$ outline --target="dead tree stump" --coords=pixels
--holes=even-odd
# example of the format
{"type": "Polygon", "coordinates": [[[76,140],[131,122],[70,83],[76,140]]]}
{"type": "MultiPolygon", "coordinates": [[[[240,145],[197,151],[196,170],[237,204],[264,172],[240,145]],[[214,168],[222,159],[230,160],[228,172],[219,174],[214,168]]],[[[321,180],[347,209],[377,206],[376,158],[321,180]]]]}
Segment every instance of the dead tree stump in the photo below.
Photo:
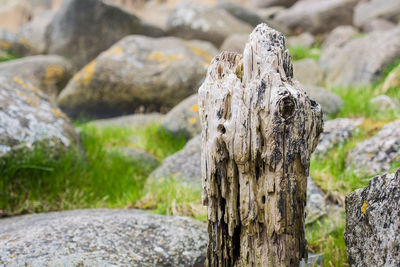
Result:
{"type": "Polygon", "coordinates": [[[207,76],[199,91],[199,109],[202,128],[202,156],[203,204],[208,206],[208,228],[209,238],[207,258],[207,266],[298,266],[300,259],[308,256],[304,230],[305,224],[306,187],[311,154],[317,145],[322,128],[322,114],[320,106],[309,98],[298,82],[293,77],[293,69],[290,56],[285,47],[285,37],[265,24],[260,24],[253,31],[245,48],[243,56],[237,53],[223,52],[214,58],[208,70],[207,76]]]}

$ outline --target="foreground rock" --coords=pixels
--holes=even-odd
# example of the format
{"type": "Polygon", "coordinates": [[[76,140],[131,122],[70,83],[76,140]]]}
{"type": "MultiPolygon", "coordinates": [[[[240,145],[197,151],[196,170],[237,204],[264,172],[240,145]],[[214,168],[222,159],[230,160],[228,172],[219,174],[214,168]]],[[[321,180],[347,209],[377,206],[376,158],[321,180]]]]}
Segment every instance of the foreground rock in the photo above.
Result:
{"type": "Polygon", "coordinates": [[[50,102],[47,96],[29,83],[15,76],[11,76],[2,74],[0,77],[0,157],[12,152],[25,148],[29,148],[38,143],[45,143],[50,146],[60,145],[66,147],[74,143],[78,143],[79,139],[74,127],[64,113],[61,112],[54,104],[50,102]]]}
{"type": "Polygon", "coordinates": [[[207,235],[206,226],[202,223],[189,218],[155,215],[136,210],[102,210],[80,210],[28,215],[0,220],[0,265],[9,266],[203,266],[206,254],[207,235]]]}
{"type": "Polygon", "coordinates": [[[353,18],[353,8],[356,4],[358,0],[328,0],[322,1],[308,0],[299,1],[288,9],[281,12],[276,16],[275,21],[280,24],[284,25],[293,32],[301,32],[308,31],[314,34],[325,33],[330,31],[339,25],[351,25],[353,18]]]}
{"type": "Polygon", "coordinates": [[[167,111],[187,97],[195,93],[206,72],[207,65],[217,51],[210,43],[199,41],[184,41],[174,37],[154,38],[133,35],[126,37],[107,50],[76,74],[59,96],[57,104],[71,116],[77,116],[81,113],[93,118],[109,117],[138,112],[167,111]]]}
{"type": "Polygon", "coordinates": [[[371,1],[362,1],[355,7],[354,12],[354,24],[358,27],[362,27],[370,21],[374,19],[379,18],[391,20],[395,22],[400,22],[400,1],[396,0],[373,0],[371,1]]]}
{"type": "Polygon", "coordinates": [[[36,87],[54,99],[64,87],[72,76],[72,67],[69,61],[68,61],[62,57],[54,55],[42,55],[40,56],[35,56],[27,57],[6,62],[0,63],[0,73],[9,73],[25,81],[29,81],[36,87]]]}
{"type": "Polygon", "coordinates": [[[176,134],[183,134],[190,139],[191,138],[201,133],[201,128],[198,111],[199,110],[197,93],[186,99],[173,108],[165,117],[162,122],[161,126],[169,132],[176,134]]]}
{"type": "Polygon", "coordinates": [[[343,100],[337,95],[334,93],[324,88],[318,86],[310,85],[304,85],[304,89],[305,89],[310,98],[314,100],[320,104],[323,112],[324,116],[328,115],[332,115],[338,113],[344,104],[343,100]]]}
{"type": "Polygon", "coordinates": [[[46,32],[47,40],[47,53],[52,54],[56,54],[64,56],[71,60],[76,67],[81,67],[122,38],[131,34],[142,34],[152,36],[160,36],[164,33],[160,29],[144,24],[139,18],[120,9],[114,6],[108,5],[100,0],[68,0],[63,3],[60,9],[54,17],[46,32]]]}
{"type": "Polygon", "coordinates": [[[337,47],[325,56],[324,53],[320,60],[320,64],[326,74],[326,85],[337,86],[362,85],[366,85],[378,79],[386,68],[398,58],[400,57],[400,25],[396,28],[382,32],[374,32],[362,38],[355,38],[344,44],[343,46],[337,47]]]}
{"type": "Polygon", "coordinates": [[[169,16],[167,22],[167,34],[177,36],[186,39],[197,39],[209,41],[218,47],[221,45],[225,38],[234,33],[250,33],[252,29],[250,25],[237,19],[224,10],[222,9],[209,8],[199,4],[188,2],[184,2],[176,7],[169,16]]]}
{"type": "Polygon", "coordinates": [[[398,266],[400,259],[400,200],[400,172],[399,170],[394,174],[385,174],[372,178],[366,188],[356,190],[346,196],[346,226],[344,236],[348,261],[350,266],[398,266]]]}
{"type": "Polygon", "coordinates": [[[371,138],[363,141],[356,146],[349,154],[347,163],[348,169],[354,168],[358,172],[371,174],[375,174],[384,171],[388,171],[390,168],[390,164],[395,161],[400,159],[400,131],[398,130],[400,126],[400,121],[396,121],[385,125],[381,131],[371,138]]]}

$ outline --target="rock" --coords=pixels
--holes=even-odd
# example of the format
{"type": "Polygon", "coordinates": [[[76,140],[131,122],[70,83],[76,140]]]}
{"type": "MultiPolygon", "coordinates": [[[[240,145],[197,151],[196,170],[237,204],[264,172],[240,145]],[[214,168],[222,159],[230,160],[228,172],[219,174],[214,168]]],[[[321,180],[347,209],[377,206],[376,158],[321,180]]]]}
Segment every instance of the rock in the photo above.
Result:
{"type": "Polygon", "coordinates": [[[313,35],[312,34],[308,32],[304,32],[299,35],[295,36],[291,36],[287,38],[287,43],[288,47],[299,47],[299,46],[303,47],[310,48],[314,45],[315,41],[315,39],[313,35]]]}
{"type": "Polygon", "coordinates": [[[286,9],[285,8],[281,6],[272,6],[274,7],[262,8],[257,8],[256,11],[259,16],[265,21],[267,22],[267,24],[275,18],[278,13],[279,13],[286,9]]]}
{"type": "Polygon", "coordinates": [[[13,1],[6,5],[0,8],[0,27],[8,30],[14,32],[18,31],[21,26],[31,20],[33,15],[32,12],[32,5],[27,1],[21,0],[13,1]]]}
{"type": "Polygon", "coordinates": [[[378,19],[373,19],[365,23],[365,25],[363,25],[363,28],[364,32],[369,33],[375,31],[384,31],[392,29],[397,26],[393,22],[383,19],[376,18],[378,19]]]}
{"type": "Polygon", "coordinates": [[[248,34],[232,34],[226,38],[220,48],[220,51],[230,51],[239,53],[243,53],[246,42],[247,43],[249,36],[248,34]]]}
{"type": "Polygon", "coordinates": [[[190,140],[183,149],[170,156],[163,160],[161,164],[156,170],[152,172],[147,180],[148,183],[156,183],[160,180],[164,178],[168,178],[173,177],[178,181],[188,185],[196,186],[201,189],[201,136],[199,135],[190,140]]]}
{"type": "MultiPolygon", "coordinates": [[[[342,25],[344,26],[339,26],[335,28],[335,29],[331,31],[325,40],[322,45],[322,57],[326,56],[326,50],[330,49],[331,48],[337,48],[342,46],[349,41],[355,36],[359,33],[357,29],[352,26],[348,25],[342,25]]],[[[334,55],[328,55],[329,57],[334,55]]]]}
{"type": "Polygon", "coordinates": [[[325,199],[323,194],[320,189],[316,186],[311,177],[307,177],[307,195],[306,216],[306,224],[310,224],[314,222],[320,218],[321,217],[327,214],[327,211],[325,199]]]}
{"type": "Polygon", "coordinates": [[[254,27],[261,23],[265,22],[263,19],[254,12],[248,9],[243,6],[230,2],[226,1],[222,2],[219,2],[216,6],[216,7],[224,10],[231,14],[231,15],[244,22],[253,26],[254,27]]]}
{"type": "Polygon", "coordinates": [[[251,2],[250,2],[253,7],[260,8],[264,8],[274,6],[290,7],[291,6],[297,2],[297,0],[251,0],[251,2]]]}
{"type": "Polygon", "coordinates": [[[25,148],[29,148],[38,143],[44,143],[51,146],[61,145],[65,147],[79,143],[79,138],[73,126],[70,122],[66,115],[62,112],[49,100],[47,96],[29,83],[21,79],[17,76],[2,74],[0,76],[0,157],[12,152],[25,148]]]}
{"type": "Polygon", "coordinates": [[[18,38],[18,34],[10,32],[4,29],[0,28],[0,50],[3,51],[13,54],[17,56],[26,55],[31,55],[36,54],[38,53],[35,47],[33,47],[23,39],[18,38]]]}
{"type": "Polygon", "coordinates": [[[354,132],[357,128],[363,121],[363,119],[337,118],[339,119],[329,120],[324,123],[324,130],[314,154],[319,156],[323,155],[335,146],[343,144],[346,140],[350,139],[354,132]]]}
{"type": "Polygon", "coordinates": [[[354,25],[358,27],[362,27],[363,26],[373,19],[378,18],[386,19],[392,21],[396,22],[400,22],[400,2],[397,0],[371,0],[369,1],[360,1],[354,9],[354,25]]]}
{"type": "Polygon", "coordinates": [[[324,77],[324,73],[317,62],[313,59],[303,59],[301,60],[293,62],[294,76],[301,84],[308,85],[319,85],[323,84],[324,77]]]}
{"type": "Polygon", "coordinates": [[[188,2],[184,2],[176,7],[170,14],[167,21],[167,34],[177,36],[186,39],[197,39],[209,41],[218,47],[222,44],[226,37],[235,33],[250,33],[252,29],[250,25],[237,19],[224,10],[220,9],[210,8],[199,4],[188,2]]]}
{"type": "Polygon", "coordinates": [[[400,108],[400,102],[395,99],[393,99],[386,95],[380,95],[375,97],[370,100],[370,104],[376,107],[379,111],[392,110],[399,110],[400,108]]]}
{"type": "Polygon", "coordinates": [[[385,125],[382,130],[372,137],[359,143],[348,155],[347,167],[349,171],[352,167],[357,172],[372,174],[375,174],[380,172],[389,170],[392,162],[399,159],[400,155],[400,131],[398,131],[400,124],[400,120],[392,122],[385,125]]]}
{"type": "Polygon", "coordinates": [[[325,33],[330,31],[340,25],[351,25],[353,16],[353,8],[357,2],[357,0],[327,0],[323,1],[313,0],[303,0],[298,2],[288,9],[281,12],[276,16],[275,21],[280,24],[282,24],[289,28],[293,32],[301,32],[308,31],[314,34],[325,33]]]}
{"type": "Polygon", "coordinates": [[[197,94],[194,94],[180,103],[171,110],[164,118],[161,126],[168,131],[176,135],[181,133],[186,135],[189,139],[201,133],[201,128],[198,111],[199,110],[197,94]]]}
{"type": "Polygon", "coordinates": [[[77,73],[61,93],[58,99],[58,105],[71,116],[77,116],[81,114],[94,118],[109,117],[138,112],[167,111],[187,97],[195,93],[206,72],[209,63],[217,51],[209,42],[195,41],[184,41],[175,37],[153,38],[137,35],[133,35],[124,38],[109,49],[101,54],[94,60],[77,73]]]}
{"type": "Polygon", "coordinates": [[[314,253],[308,252],[308,255],[307,264],[306,264],[304,259],[303,258],[300,262],[300,267],[306,267],[319,266],[323,266],[324,256],[324,254],[320,253],[314,253]]]}
{"type": "Polygon", "coordinates": [[[1,235],[0,242],[0,265],[13,266],[203,266],[205,261],[208,235],[204,223],[183,217],[179,217],[156,215],[137,210],[122,210],[101,209],[97,210],[80,210],[46,213],[13,217],[0,220],[1,235]]]}
{"type": "Polygon", "coordinates": [[[161,29],[144,24],[140,19],[133,15],[125,12],[114,6],[107,5],[102,0],[66,0],[54,17],[46,32],[47,46],[47,53],[61,55],[71,60],[74,65],[80,68],[94,58],[101,52],[107,49],[113,44],[125,36],[132,34],[142,34],[152,36],[160,36],[164,34],[161,29]]]}
{"type": "Polygon", "coordinates": [[[374,32],[364,37],[353,39],[342,46],[333,49],[327,54],[323,53],[319,63],[326,74],[326,85],[332,86],[366,85],[380,78],[381,75],[388,65],[392,64],[396,59],[400,57],[400,25],[394,29],[382,32],[374,32]]]}
{"type": "Polygon", "coordinates": [[[392,70],[386,78],[383,83],[381,87],[382,92],[386,93],[387,92],[392,89],[399,87],[400,89],[400,64],[392,70]]]}
{"type": "Polygon", "coordinates": [[[314,100],[320,104],[324,115],[332,115],[338,113],[343,105],[344,105],[343,100],[337,95],[321,87],[310,85],[304,85],[304,87],[308,94],[310,98],[314,100]]]}
{"type": "Polygon", "coordinates": [[[111,152],[117,151],[121,153],[122,153],[125,157],[134,162],[140,162],[142,166],[145,166],[151,169],[155,169],[158,165],[158,161],[154,156],[147,152],[143,150],[135,148],[127,147],[112,147],[114,148],[108,150],[111,152]]]}
{"type": "Polygon", "coordinates": [[[106,119],[94,120],[89,122],[89,126],[90,125],[101,128],[104,127],[127,127],[136,128],[151,124],[158,124],[162,122],[164,115],[157,113],[149,113],[147,114],[134,114],[130,115],[122,116],[106,119]]]}
{"type": "Polygon", "coordinates": [[[398,266],[400,259],[400,200],[400,172],[399,170],[394,174],[384,174],[371,179],[368,186],[362,189],[356,190],[346,196],[346,224],[344,236],[348,261],[350,266],[398,266]]]}
{"type": "Polygon", "coordinates": [[[6,62],[0,63],[0,73],[11,73],[21,79],[21,80],[28,81],[45,93],[54,99],[64,87],[72,76],[72,66],[67,60],[59,56],[53,55],[40,55],[36,56],[27,57],[6,62]]]}

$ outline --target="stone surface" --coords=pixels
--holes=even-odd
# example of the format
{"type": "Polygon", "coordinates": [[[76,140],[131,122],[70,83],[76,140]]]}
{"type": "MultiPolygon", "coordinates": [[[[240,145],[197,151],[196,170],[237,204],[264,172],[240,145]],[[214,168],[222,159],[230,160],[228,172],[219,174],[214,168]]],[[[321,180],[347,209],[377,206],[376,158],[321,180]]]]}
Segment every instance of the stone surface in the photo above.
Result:
{"type": "Polygon", "coordinates": [[[33,15],[32,6],[29,1],[20,0],[10,2],[6,5],[2,4],[2,6],[0,9],[0,27],[14,32],[18,31],[21,26],[31,20],[33,15]]]}
{"type": "Polygon", "coordinates": [[[90,117],[109,117],[138,112],[167,111],[187,97],[195,93],[206,72],[207,67],[213,56],[217,51],[210,43],[202,41],[184,41],[176,37],[154,38],[136,35],[132,35],[123,39],[101,54],[76,74],[59,96],[58,103],[62,109],[72,116],[83,114],[90,117]]]}
{"type": "Polygon", "coordinates": [[[244,49],[245,45],[248,40],[249,35],[247,34],[232,34],[226,38],[220,48],[220,51],[229,51],[233,52],[242,53],[244,49]]]}
{"type": "Polygon", "coordinates": [[[344,236],[349,266],[398,266],[400,262],[400,170],[397,170],[396,174],[385,174],[372,178],[367,187],[354,191],[346,196],[346,226],[344,236]]]}
{"type": "Polygon", "coordinates": [[[329,120],[324,123],[324,130],[322,134],[318,145],[315,151],[315,154],[320,156],[326,154],[326,152],[333,148],[334,146],[343,144],[346,140],[350,139],[354,132],[357,128],[363,121],[363,119],[337,118],[339,119],[329,120]]]}
{"type": "Polygon", "coordinates": [[[205,259],[207,236],[205,224],[188,218],[156,215],[136,210],[117,210],[101,209],[99,210],[81,210],[47,213],[21,216],[0,220],[0,265],[11,266],[203,266],[205,259]]]}
{"type": "Polygon", "coordinates": [[[68,146],[79,142],[79,138],[68,118],[49,100],[47,96],[29,83],[21,79],[17,76],[2,74],[0,76],[0,156],[25,148],[31,148],[35,143],[43,142],[51,146],[57,145],[68,146]]]}
{"type": "Polygon", "coordinates": [[[389,170],[391,163],[400,159],[400,131],[398,130],[400,126],[400,120],[386,124],[375,136],[374,136],[359,143],[348,155],[347,165],[348,169],[354,168],[355,171],[363,173],[374,174],[389,170]]]}
{"type": "Polygon", "coordinates": [[[331,49],[332,48],[337,48],[342,46],[353,38],[353,37],[359,33],[357,29],[354,27],[350,25],[343,25],[337,27],[330,32],[326,38],[322,45],[322,57],[326,56],[328,57],[332,57],[335,55],[333,54],[328,54],[327,50],[331,49]]]}
{"type": "Polygon", "coordinates": [[[0,63],[0,73],[11,73],[24,81],[28,81],[33,85],[54,99],[64,87],[72,76],[72,67],[69,61],[68,61],[62,57],[54,55],[39,55],[37,56],[33,56],[0,63]]]}
{"type": "Polygon", "coordinates": [[[400,88],[400,64],[392,70],[386,78],[381,87],[381,91],[384,93],[385,93],[392,89],[399,88],[400,88]]]}
{"type": "Polygon", "coordinates": [[[293,66],[294,72],[294,76],[301,84],[306,85],[319,85],[323,84],[324,77],[324,73],[317,62],[313,59],[307,58],[309,59],[304,59],[297,61],[294,62],[293,66]]]}
{"type": "Polygon", "coordinates": [[[156,182],[161,179],[166,178],[172,177],[181,182],[188,185],[192,185],[201,188],[201,136],[199,135],[190,140],[183,149],[170,156],[163,160],[160,166],[153,172],[152,172],[147,180],[148,183],[156,182]]]}
{"type": "Polygon", "coordinates": [[[288,47],[297,47],[301,46],[302,47],[311,48],[315,42],[315,38],[314,37],[311,33],[307,32],[305,32],[295,36],[291,36],[287,38],[287,43],[288,47]]]}
{"type": "Polygon", "coordinates": [[[10,32],[4,29],[0,28],[0,50],[5,51],[9,53],[15,54],[16,56],[33,55],[37,54],[39,53],[37,49],[29,44],[25,39],[18,38],[18,34],[10,32]]]}
{"type": "Polygon", "coordinates": [[[100,0],[68,0],[63,3],[60,9],[54,17],[46,32],[47,53],[61,55],[71,60],[76,67],[79,68],[86,64],[100,53],[125,36],[132,34],[142,34],[152,36],[160,36],[164,34],[161,29],[145,24],[135,16],[123,11],[117,7],[108,5],[100,0]]]}
{"type": "Polygon", "coordinates": [[[306,224],[310,224],[314,222],[323,216],[327,214],[327,207],[325,199],[323,194],[320,189],[316,186],[311,177],[307,177],[307,195],[306,216],[306,224]]]}
{"type": "Polygon", "coordinates": [[[326,85],[332,86],[366,85],[380,78],[384,70],[398,58],[400,57],[400,25],[396,28],[382,32],[374,32],[364,37],[356,38],[349,41],[342,46],[334,48],[328,55],[324,53],[320,60],[320,64],[326,74],[326,85]]]}
{"type": "Polygon", "coordinates": [[[398,100],[390,98],[389,96],[385,95],[379,95],[375,97],[374,96],[371,100],[370,98],[370,104],[376,107],[379,111],[390,110],[399,110],[400,108],[400,103],[398,100]]]}
{"type": "Polygon", "coordinates": [[[281,12],[276,16],[275,21],[286,26],[293,32],[301,32],[308,31],[314,34],[329,32],[337,26],[342,25],[351,25],[353,17],[353,8],[357,2],[357,0],[327,0],[323,1],[313,0],[303,0],[298,2],[288,9],[281,12]]]}
{"type": "Polygon", "coordinates": [[[297,0],[251,0],[250,2],[253,7],[262,8],[264,8],[274,6],[278,6],[289,7],[291,6],[297,2],[297,0]]]}
{"type": "Polygon", "coordinates": [[[324,115],[332,115],[338,113],[343,105],[344,105],[343,101],[339,96],[332,92],[324,88],[312,85],[304,85],[304,87],[309,97],[314,100],[320,104],[324,115]]]}
{"type": "Polygon", "coordinates": [[[231,14],[231,15],[244,22],[254,27],[261,23],[265,22],[264,21],[258,14],[252,11],[241,5],[226,1],[222,1],[224,2],[219,2],[216,6],[216,7],[224,10],[231,14]]]}
{"type": "Polygon", "coordinates": [[[224,10],[220,9],[211,8],[191,2],[184,2],[176,7],[170,14],[167,21],[167,34],[177,36],[186,39],[197,39],[209,41],[218,47],[222,44],[225,38],[234,33],[245,33],[249,34],[252,30],[250,25],[237,19],[224,10]]]}
{"type": "Polygon", "coordinates": [[[382,31],[389,30],[397,26],[396,25],[396,24],[390,21],[383,19],[376,18],[369,21],[364,24],[363,27],[364,32],[369,33],[369,32],[378,31],[382,31]]]}
{"type": "Polygon", "coordinates": [[[368,1],[360,1],[354,9],[354,23],[358,28],[363,26],[373,19],[377,18],[381,18],[389,20],[396,22],[400,22],[400,1],[396,0],[372,0],[368,1]]]}
{"type": "Polygon", "coordinates": [[[161,123],[164,117],[165,116],[159,113],[149,113],[147,114],[134,114],[130,115],[122,116],[106,119],[94,120],[89,122],[89,125],[92,125],[98,127],[130,127],[135,128],[140,127],[151,124],[157,124],[161,123]]]}
{"type": "Polygon", "coordinates": [[[196,94],[189,97],[180,103],[167,113],[162,122],[161,126],[169,132],[176,134],[184,134],[186,137],[191,138],[201,133],[201,129],[198,112],[199,107],[198,104],[198,98],[197,94],[196,94]]]}

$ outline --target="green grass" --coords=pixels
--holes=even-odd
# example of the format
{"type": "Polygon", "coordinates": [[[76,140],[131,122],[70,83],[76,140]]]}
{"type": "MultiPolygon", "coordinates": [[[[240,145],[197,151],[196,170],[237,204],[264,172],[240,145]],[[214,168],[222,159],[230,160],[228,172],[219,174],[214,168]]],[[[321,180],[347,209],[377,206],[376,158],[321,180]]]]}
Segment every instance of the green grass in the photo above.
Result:
{"type": "Polygon", "coordinates": [[[119,128],[111,128],[99,130],[94,127],[82,126],[81,131],[82,143],[85,153],[77,149],[59,149],[53,156],[49,155],[48,151],[44,145],[39,145],[32,151],[20,152],[16,155],[0,160],[0,214],[5,215],[12,215],[26,213],[82,208],[115,207],[124,207],[133,205],[141,197],[146,178],[152,170],[146,165],[127,158],[116,150],[111,152],[108,148],[125,145],[144,149],[160,160],[183,147],[185,140],[183,136],[175,137],[164,132],[155,125],[139,129],[119,128]],[[136,136],[132,142],[131,135],[136,136]]]}
{"type": "Polygon", "coordinates": [[[301,46],[294,46],[288,48],[293,61],[295,61],[307,58],[311,58],[317,60],[319,60],[321,53],[320,49],[316,47],[310,48],[305,47],[301,46]]]}
{"type": "Polygon", "coordinates": [[[10,60],[17,59],[18,57],[8,52],[5,52],[0,50],[0,62],[8,61],[10,60]]]}

